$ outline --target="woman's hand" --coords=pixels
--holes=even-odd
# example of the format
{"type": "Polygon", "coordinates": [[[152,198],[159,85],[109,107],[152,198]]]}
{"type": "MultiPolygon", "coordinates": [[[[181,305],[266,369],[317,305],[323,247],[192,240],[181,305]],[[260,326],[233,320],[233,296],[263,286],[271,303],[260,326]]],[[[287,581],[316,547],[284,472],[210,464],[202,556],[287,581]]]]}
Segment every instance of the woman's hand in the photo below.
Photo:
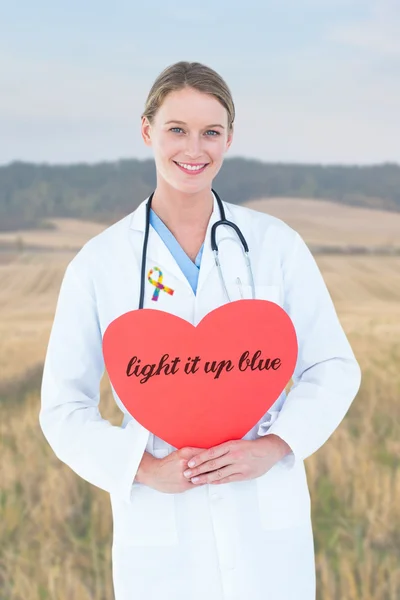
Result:
{"type": "Polygon", "coordinates": [[[193,483],[184,476],[183,473],[187,466],[189,460],[205,450],[201,448],[186,447],[173,452],[161,459],[157,458],[146,452],[144,454],[137,473],[135,480],[161,492],[168,493],[178,493],[186,491],[194,487],[193,483]]]}
{"type": "Polygon", "coordinates": [[[230,441],[200,452],[188,462],[188,469],[184,470],[184,476],[195,485],[204,484],[218,484],[252,479],[263,475],[282,458],[291,452],[290,446],[276,435],[271,434],[255,440],[240,440],[230,441]],[[194,460],[194,465],[192,468],[192,460],[194,460]]]}

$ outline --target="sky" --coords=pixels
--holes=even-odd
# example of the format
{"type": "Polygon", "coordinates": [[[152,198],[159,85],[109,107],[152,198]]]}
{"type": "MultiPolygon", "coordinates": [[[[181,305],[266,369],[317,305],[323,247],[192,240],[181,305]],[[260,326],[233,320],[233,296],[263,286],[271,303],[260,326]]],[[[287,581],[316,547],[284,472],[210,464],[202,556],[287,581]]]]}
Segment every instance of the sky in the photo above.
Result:
{"type": "Polygon", "coordinates": [[[234,141],[227,156],[241,156],[271,162],[342,164],[369,164],[400,161],[400,0],[238,0],[203,0],[198,3],[151,0],[139,4],[131,0],[62,2],[55,0],[38,0],[30,3],[8,2],[1,8],[0,31],[0,165],[17,160],[51,164],[90,163],[130,158],[148,158],[153,155],[140,136],[140,118],[149,89],[157,76],[167,66],[181,60],[203,62],[220,73],[232,91],[236,109],[234,141]]]}

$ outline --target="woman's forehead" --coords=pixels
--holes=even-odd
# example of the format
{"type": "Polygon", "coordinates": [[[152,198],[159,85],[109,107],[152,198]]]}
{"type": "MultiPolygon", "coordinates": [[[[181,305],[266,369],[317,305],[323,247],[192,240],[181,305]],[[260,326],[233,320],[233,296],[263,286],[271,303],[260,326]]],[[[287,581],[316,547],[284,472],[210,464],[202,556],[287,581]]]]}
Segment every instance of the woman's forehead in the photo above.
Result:
{"type": "Polygon", "coordinates": [[[159,109],[159,116],[163,123],[169,121],[176,120],[187,123],[191,121],[199,122],[203,122],[207,125],[214,124],[219,124],[224,127],[226,126],[227,112],[224,106],[215,97],[210,94],[191,89],[185,89],[177,91],[171,92],[167,95],[159,109]]]}

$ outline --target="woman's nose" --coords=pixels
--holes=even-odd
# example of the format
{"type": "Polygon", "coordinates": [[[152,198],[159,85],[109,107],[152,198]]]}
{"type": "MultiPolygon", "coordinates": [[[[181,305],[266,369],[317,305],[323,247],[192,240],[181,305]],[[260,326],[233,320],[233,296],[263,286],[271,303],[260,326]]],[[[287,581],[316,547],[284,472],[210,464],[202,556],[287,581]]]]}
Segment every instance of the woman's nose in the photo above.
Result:
{"type": "Polygon", "coordinates": [[[187,140],[186,149],[186,154],[190,157],[194,159],[201,155],[202,151],[201,139],[197,136],[195,135],[191,135],[193,136],[188,136],[187,140]]]}

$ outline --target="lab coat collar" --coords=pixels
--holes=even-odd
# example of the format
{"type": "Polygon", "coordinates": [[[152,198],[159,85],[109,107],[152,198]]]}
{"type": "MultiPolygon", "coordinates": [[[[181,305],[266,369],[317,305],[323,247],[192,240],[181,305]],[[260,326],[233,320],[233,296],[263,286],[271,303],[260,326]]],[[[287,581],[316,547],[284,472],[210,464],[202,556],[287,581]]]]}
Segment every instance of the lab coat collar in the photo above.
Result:
{"type": "Polygon", "coordinates": [[[146,205],[148,200],[150,196],[148,196],[145,200],[141,202],[138,206],[132,213],[130,221],[130,226],[129,224],[130,229],[136,230],[144,232],[145,231],[146,213],[146,205]]]}
{"type": "MultiPolygon", "coordinates": [[[[131,229],[144,232],[146,224],[146,208],[147,202],[150,197],[149,195],[145,200],[138,205],[138,206],[132,213],[129,226],[131,229]]],[[[213,193],[214,202],[213,209],[209,223],[209,227],[214,222],[220,218],[218,206],[216,198],[213,193]]]]}

